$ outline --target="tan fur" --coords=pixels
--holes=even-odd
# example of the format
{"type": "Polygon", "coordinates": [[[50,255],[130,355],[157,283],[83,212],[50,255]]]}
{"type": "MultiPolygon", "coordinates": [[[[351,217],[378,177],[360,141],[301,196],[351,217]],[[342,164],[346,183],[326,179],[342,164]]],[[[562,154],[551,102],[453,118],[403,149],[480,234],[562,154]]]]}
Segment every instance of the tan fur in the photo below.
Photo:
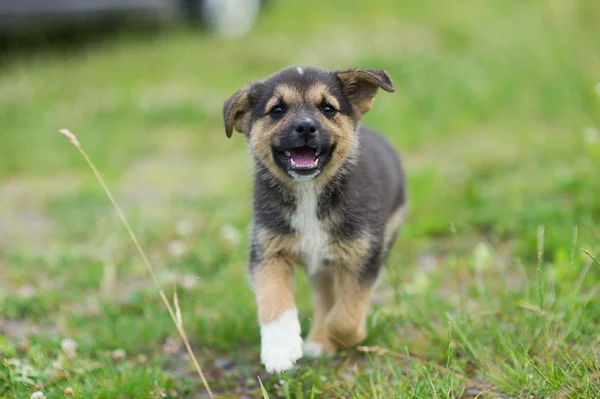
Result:
{"type": "Polygon", "coordinates": [[[257,232],[258,243],[260,247],[262,256],[266,258],[282,254],[289,256],[290,251],[293,247],[297,239],[297,237],[293,234],[280,234],[264,229],[257,232]]]}
{"type": "Polygon", "coordinates": [[[392,213],[388,220],[386,224],[384,235],[384,243],[383,248],[387,250],[393,237],[398,231],[402,225],[404,221],[405,215],[405,210],[404,206],[401,206],[392,213]]]}
{"type": "Polygon", "coordinates": [[[297,104],[303,102],[303,96],[301,92],[290,86],[283,84],[277,87],[274,91],[274,95],[267,103],[266,107],[265,112],[266,113],[275,105],[280,102],[287,105],[292,104],[297,104]]]}
{"type": "Polygon", "coordinates": [[[315,106],[319,106],[325,103],[331,104],[334,108],[339,109],[340,107],[339,101],[331,94],[327,88],[327,86],[321,83],[316,83],[307,91],[304,97],[306,102],[310,104],[314,104],[315,106]]]}
{"type": "Polygon", "coordinates": [[[254,122],[250,136],[250,145],[252,150],[269,170],[274,175],[283,181],[291,180],[275,163],[271,149],[273,144],[277,139],[279,132],[279,126],[288,122],[294,116],[290,113],[286,113],[281,119],[274,121],[268,116],[270,109],[278,104],[291,105],[302,102],[303,96],[299,91],[287,85],[283,84],[278,86],[274,91],[273,95],[268,101],[265,107],[265,116],[254,122]]]}
{"type": "Polygon", "coordinates": [[[329,251],[332,257],[340,267],[343,267],[347,270],[357,274],[360,272],[360,267],[365,256],[368,252],[370,245],[369,239],[365,237],[366,238],[360,238],[349,240],[337,240],[329,243],[329,251]]]}
{"type": "Polygon", "coordinates": [[[357,154],[359,140],[355,128],[354,123],[350,117],[337,113],[333,121],[323,116],[319,116],[319,121],[329,130],[337,147],[327,166],[324,169],[322,173],[318,178],[323,184],[329,182],[337,173],[344,162],[351,161],[357,154]]]}
{"type": "MultiPolygon", "coordinates": [[[[313,290],[314,311],[311,329],[305,341],[320,344],[324,354],[333,354],[336,348],[343,348],[351,346],[363,340],[366,335],[365,319],[368,309],[371,286],[359,283],[360,266],[369,250],[369,239],[365,237],[351,240],[337,240],[329,243],[328,248],[335,262],[332,266],[333,274],[328,271],[322,271],[310,277],[313,290]]],[[[292,290],[293,280],[292,264],[294,260],[289,252],[298,238],[294,235],[283,235],[265,230],[257,232],[259,246],[267,260],[258,265],[253,277],[256,292],[261,323],[267,323],[277,319],[283,312],[294,306],[292,290]]]]}
{"type": "Polygon", "coordinates": [[[307,337],[306,342],[320,344],[324,354],[333,354],[339,348],[348,348],[364,340],[367,334],[366,325],[366,317],[369,307],[370,298],[373,285],[369,283],[361,283],[356,273],[343,267],[333,268],[333,274],[326,272],[322,272],[312,277],[314,312],[311,329],[307,337]]]}
{"type": "Polygon", "coordinates": [[[366,336],[366,317],[369,307],[370,297],[373,285],[370,283],[361,283],[356,274],[341,267],[335,268],[334,283],[334,287],[335,302],[333,307],[329,312],[325,321],[326,330],[330,341],[338,348],[345,348],[350,347],[362,341],[366,336]]]}
{"type": "Polygon", "coordinates": [[[359,281],[360,268],[369,249],[369,238],[358,238],[358,239],[330,242],[328,247],[334,262],[330,271],[322,271],[311,278],[313,292],[314,312],[311,330],[306,341],[320,344],[324,354],[333,354],[336,348],[343,348],[351,346],[363,340],[366,335],[365,318],[367,313],[371,288],[367,286],[363,286],[359,281]]]}
{"type": "Polygon", "coordinates": [[[374,85],[372,89],[358,95],[351,95],[352,90],[358,83],[362,77],[362,73],[355,71],[351,71],[337,75],[343,83],[351,100],[352,106],[356,114],[361,116],[369,110],[372,106],[373,100],[377,91],[378,87],[374,85]]]}
{"type": "MultiPolygon", "coordinates": [[[[355,126],[351,117],[338,113],[331,119],[321,114],[317,114],[320,123],[326,127],[330,132],[337,145],[337,149],[327,168],[328,175],[335,175],[340,166],[355,149],[358,142],[358,138],[355,130],[355,126]]],[[[329,103],[337,109],[340,107],[339,103],[326,89],[323,84],[315,87],[325,90],[319,93],[321,98],[325,98],[329,103]]],[[[322,100],[316,102],[320,104],[322,100]]]]}
{"type": "Polygon", "coordinates": [[[338,77],[344,86],[347,95],[352,105],[356,115],[361,116],[371,108],[373,100],[379,88],[381,88],[389,92],[394,92],[395,89],[386,71],[382,71],[363,69],[352,69],[338,73],[338,77]]]}
{"type": "Polygon", "coordinates": [[[306,339],[306,342],[320,344],[324,354],[334,354],[336,347],[329,339],[326,327],[326,317],[334,305],[333,277],[330,272],[324,271],[317,274],[311,277],[311,283],[313,290],[313,302],[314,308],[313,317],[311,325],[311,329],[306,339]]]}
{"type": "Polygon", "coordinates": [[[252,151],[258,158],[268,169],[272,174],[284,182],[290,182],[291,179],[275,164],[272,151],[272,143],[276,140],[279,133],[278,127],[280,123],[285,123],[293,116],[289,115],[285,115],[281,120],[276,123],[274,123],[266,117],[258,120],[253,123],[252,129],[249,140],[252,151]]]}
{"type": "MultiPolygon", "coordinates": [[[[345,168],[358,161],[359,149],[358,127],[362,115],[371,108],[374,96],[380,88],[393,93],[395,89],[386,70],[354,69],[334,72],[323,79],[306,76],[297,81],[297,77],[311,71],[296,67],[271,80],[245,87],[225,102],[223,111],[228,138],[234,128],[247,136],[250,151],[256,159],[257,187],[255,194],[256,222],[253,233],[253,252],[251,258],[251,277],[257,303],[262,343],[261,359],[269,371],[287,371],[301,355],[301,340],[294,300],[294,264],[303,264],[308,271],[313,293],[314,312],[310,331],[305,341],[312,344],[302,347],[306,355],[333,354],[337,349],[350,347],[362,341],[367,336],[366,319],[372,290],[382,259],[377,259],[366,268],[369,254],[388,249],[403,220],[405,210],[401,207],[392,213],[386,223],[382,243],[380,235],[383,221],[379,217],[384,201],[375,203],[376,217],[359,227],[352,239],[345,238],[349,227],[345,217],[359,206],[341,211],[338,202],[338,191],[324,191],[324,187],[340,174],[353,171],[345,168]],[[332,150],[331,154],[320,154],[314,161],[327,164],[315,164],[303,171],[292,152],[305,145],[313,146],[311,134],[315,134],[318,144],[313,150],[325,151],[332,150]],[[265,228],[274,224],[264,222],[271,216],[260,201],[275,201],[281,211],[274,210],[276,221],[285,234],[265,228]],[[324,212],[319,199],[331,192],[331,208],[324,212]],[[326,103],[339,110],[343,104],[344,113],[322,109],[326,103]],[[284,112],[271,112],[276,105],[284,107],[284,112]],[[262,105],[265,97],[272,90],[273,95],[262,105]],[[347,109],[346,101],[350,103],[352,113],[347,109]],[[323,143],[330,134],[331,143],[323,143]],[[335,95],[330,92],[330,87],[335,87],[335,95]],[[280,201],[274,195],[286,197],[280,201]],[[264,193],[272,188],[278,191],[264,193]]],[[[363,194],[348,186],[354,181],[339,179],[339,198],[353,204],[352,198],[363,194]]],[[[366,164],[369,177],[378,171],[373,168],[387,167],[385,163],[366,164]]],[[[382,195],[393,195],[393,190],[383,190],[382,195]]],[[[363,204],[369,198],[358,198],[357,204],[363,204]]],[[[365,151],[371,151],[369,140],[365,151]]],[[[358,190],[364,189],[364,184],[359,184],[358,190]]]]}
{"type": "MultiPolygon", "coordinates": [[[[274,94],[265,107],[265,117],[254,122],[250,136],[250,145],[253,152],[268,168],[270,172],[284,182],[291,183],[291,179],[275,164],[271,148],[280,131],[278,126],[285,124],[293,117],[293,112],[288,113],[278,121],[272,121],[267,114],[272,107],[281,103],[293,109],[294,104],[305,103],[312,103],[316,107],[321,106],[324,101],[329,103],[338,110],[340,105],[336,98],[329,92],[324,84],[318,82],[303,94],[294,88],[284,84],[279,86],[274,90],[274,94]]],[[[337,148],[331,159],[317,180],[320,184],[324,185],[334,177],[343,163],[356,154],[358,142],[354,121],[350,117],[337,113],[332,120],[321,114],[315,113],[319,121],[331,134],[337,148]]]]}
{"type": "Polygon", "coordinates": [[[268,99],[270,100],[266,103],[264,111],[264,114],[267,115],[272,108],[276,105],[280,103],[281,101],[280,97],[278,95],[268,99]]]}
{"type": "Polygon", "coordinates": [[[257,302],[259,320],[262,325],[268,324],[279,319],[282,314],[286,311],[295,308],[293,293],[294,278],[293,265],[291,258],[283,255],[277,255],[266,259],[256,266],[252,276],[252,280],[257,302]]]}
{"type": "Polygon", "coordinates": [[[249,133],[251,122],[251,110],[249,104],[249,99],[248,94],[249,86],[246,86],[239,90],[232,98],[226,113],[225,122],[226,133],[227,137],[231,137],[234,127],[236,131],[243,133],[249,133]]]}

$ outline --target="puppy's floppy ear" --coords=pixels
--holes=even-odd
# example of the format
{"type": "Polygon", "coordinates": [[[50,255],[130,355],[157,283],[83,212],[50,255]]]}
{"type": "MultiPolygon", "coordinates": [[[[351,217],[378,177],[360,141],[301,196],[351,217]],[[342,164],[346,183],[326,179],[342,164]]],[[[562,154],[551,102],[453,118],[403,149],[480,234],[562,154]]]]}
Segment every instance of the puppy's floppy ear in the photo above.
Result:
{"type": "Polygon", "coordinates": [[[362,69],[355,68],[343,71],[339,71],[335,73],[342,84],[345,92],[352,105],[361,116],[371,108],[372,102],[379,88],[389,92],[394,92],[395,88],[388,73],[384,70],[362,69]]]}
{"type": "Polygon", "coordinates": [[[223,110],[223,115],[225,127],[225,131],[228,138],[231,137],[234,129],[241,133],[247,134],[250,130],[251,120],[250,86],[246,86],[237,92],[224,103],[223,110]]]}

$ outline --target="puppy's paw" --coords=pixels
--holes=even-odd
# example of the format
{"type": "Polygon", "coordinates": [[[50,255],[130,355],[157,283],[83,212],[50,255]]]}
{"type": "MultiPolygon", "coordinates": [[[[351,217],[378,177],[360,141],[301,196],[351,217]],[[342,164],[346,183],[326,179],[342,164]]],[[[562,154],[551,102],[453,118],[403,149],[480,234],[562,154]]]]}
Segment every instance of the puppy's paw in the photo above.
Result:
{"type": "Polygon", "coordinates": [[[335,353],[335,348],[329,343],[324,343],[313,341],[308,340],[303,343],[303,355],[308,358],[315,359],[321,357],[330,356],[335,353]]]}
{"type": "Polygon", "coordinates": [[[319,343],[315,342],[304,342],[303,345],[303,354],[308,358],[314,359],[323,356],[323,345],[319,343]]]}
{"type": "Polygon", "coordinates": [[[326,318],[326,326],[328,339],[339,349],[351,347],[363,341],[367,337],[366,323],[364,317],[362,319],[357,317],[357,314],[349,313],[347,311],[337,310],[335,306],[326,318]]]}
{"type": "Polygon", "coordinates": [[[297,339],[291,340],[284,344],[265,346],[263,343],[263,347],[261,350],[261,360],[264,365],[267,372],[272,373],[281,373],[292,369],[296,361],[302,357],[302,340],[298,335],[297,339]]]}
{"type": "Polygon", "coordinates": [[[261,360],[268,373],[280,373],[291,369],[296,361],[302,357],[302,340],[300,334],[300,326],[297,315],[297,310],[293,309],[283,313],[279,319],[271,323],[261,326],[261,360]]]}

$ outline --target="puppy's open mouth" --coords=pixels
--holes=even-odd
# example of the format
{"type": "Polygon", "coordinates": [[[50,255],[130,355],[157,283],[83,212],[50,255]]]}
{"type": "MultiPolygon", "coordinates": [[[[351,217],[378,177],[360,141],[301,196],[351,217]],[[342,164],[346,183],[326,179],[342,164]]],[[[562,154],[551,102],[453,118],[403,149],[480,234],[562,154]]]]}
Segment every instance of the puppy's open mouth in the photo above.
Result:
{"type": "Polygon", "coordinates": [[[317,148],[310,146],[300,146],[300,147],[285,149],[279,149],[273,148],[275,163],[286,173],[291,177],[295,179],[304,179],[313,178],[319,175],[330,159],[330,155],[333,151],[335,146],[325,149],[317,148]]]}
{"type": "Polygon", "coordinates": [[[290,169],[295,170],[309,170],[317,168],[319,164],[319,159],[317,150],[315,148],[304,146],[305,147],[294,148],[284,152],[284,156],[287,157],[288,161],[290,164],[290,169]]]}
{"type": "Polygon", "coordinates": [[[288,147],[272,146],[272,152],[275,163],[281,170],[294,179],[298,179],[302,180],[315,178],[322,172],[331,159],[331,155],[335,152],[336,144],[328,145],[302,145],[295,147],[288,147]]]}

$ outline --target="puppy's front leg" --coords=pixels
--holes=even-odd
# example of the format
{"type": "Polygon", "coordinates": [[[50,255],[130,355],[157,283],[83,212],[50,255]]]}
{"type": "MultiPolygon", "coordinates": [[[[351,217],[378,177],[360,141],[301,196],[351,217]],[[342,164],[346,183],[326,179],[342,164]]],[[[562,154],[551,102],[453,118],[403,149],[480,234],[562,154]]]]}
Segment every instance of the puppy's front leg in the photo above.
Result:
{"type": "Polygon", "coordinates": [[[361,281],[360,277],[356,271],[343,268],[338,268],[335,273],[334,287],[335,289],[335,304],[327,316],[326,325],[328,336],[332,343],[339,348],[347,348],[356,345],[367,337],[366,323],[366,318],[369,307],[369,301],[375,280],[361,281]]]}
{"type": "Polygon", "coordinates": [[[293,265],[290,258],[280,254],[266,258],[252,267],[252,279],[256,296],[261,334],[261,360],[267,371],[279,373],[291,369],[293,365],[302,355],[302,342],[300,326],[297,311],[294,302],[293,292],[294,278],[293,265]]]}
{"type": "Polygon", "coordinates": [[[313,296],[314,312],[311,329],[303,346],[303,352],[306,357],[315,358],[324,355],[330,355],[335,353],[335,347],[331,342],[328,336],[325,324],[327,316],[334,304],[334,295],[333,274],[329,271],[325,270],[311,276],[311,280],[313,291],[313,296]]]}

